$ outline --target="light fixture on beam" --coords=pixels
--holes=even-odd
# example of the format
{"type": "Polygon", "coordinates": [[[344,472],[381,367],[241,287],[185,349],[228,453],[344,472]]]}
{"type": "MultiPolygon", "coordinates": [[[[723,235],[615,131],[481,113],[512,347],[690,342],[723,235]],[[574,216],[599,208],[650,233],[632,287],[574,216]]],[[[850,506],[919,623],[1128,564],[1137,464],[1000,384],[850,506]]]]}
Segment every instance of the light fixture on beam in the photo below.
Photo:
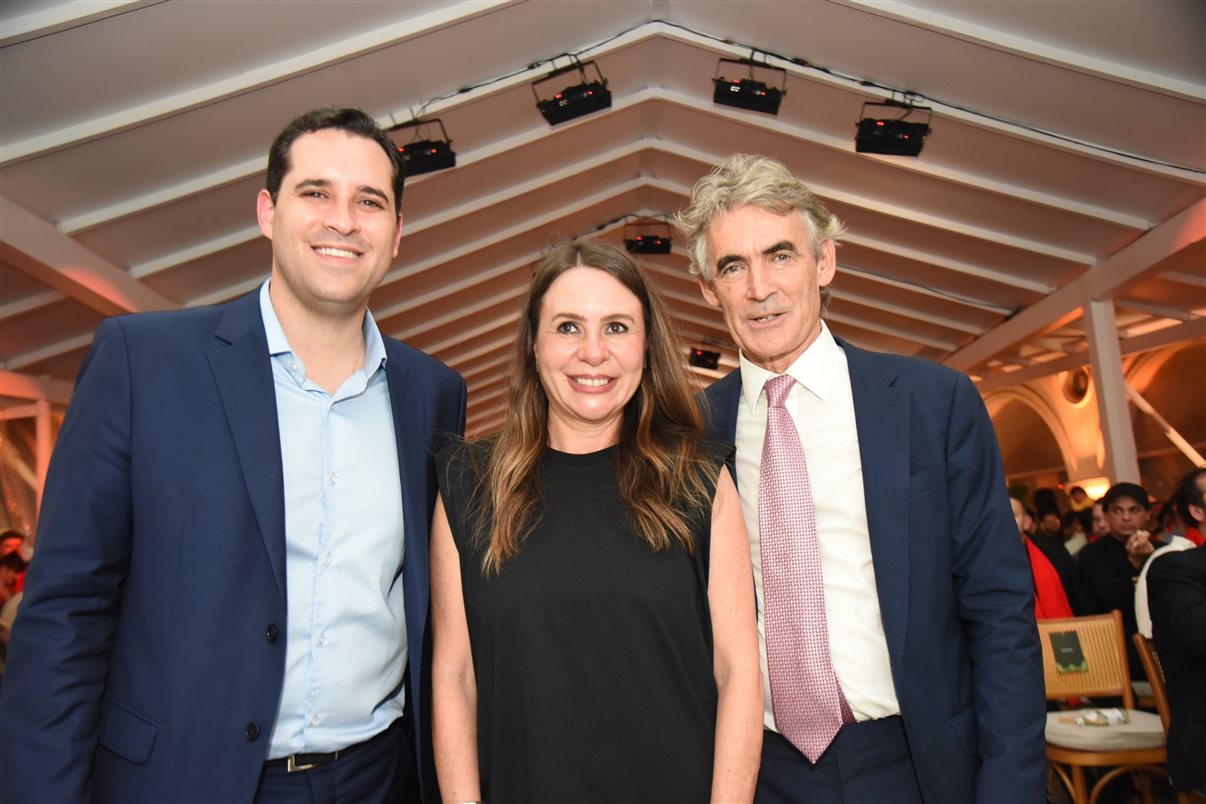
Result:
{"type": "Polygon", "coordinates": [[[626,250],[633,254],[670,254],[672,246],[670,224],[661,220],[646,218],[639,218],[631,223],[625,223],[623,240],[626,250]]]}
{"type": "Polygon", "coordinates": [[[456,156],[441,120],[436,118],[427,120],[416,120],[393,127],[390,132],[413,129],[414,133],[411,142],[397,146],[405,162],[407,176],[415,176],[456,166],[456,156]],[[440,130],[440,138],[432,138],[426,135],[427,126],[438,126],[440,130]]]}
{"type": "Polygon", "coordinates": [[[531,86],[537,101],[537,107],[550,125],[555,125],[610,107],[612,103],[612,95],[595,61],[579,62],[576,56],[571,56],[572,64],[554,70],[543,78],[533,82],[531,86]],[[542,98],[536,87],[573,71],[578,73],[579,83],[564,88],[550,97],[542,98]],[[588,80],[586,67],[594,67],[596,81],[588,80]]]}
{"type": "Polygon", "coordinates": [[[931,131],[929,123],[932,115],[932,109],[890,99],[880,102],[865,102],[863,106],[861,118],[857,125],[856,140],[856,152],[915,157],[919,155],[926,139],[931,131]],[[913,114],[922,112],[926,114],[924,122],[906,120],[913,114]]]}
{"type": "Polygon", "coordinates": [[[752,59],[729,59],[723,58],[718,60],[716,75],[713,79],[714,88],[713,101],[718,104],[774,115],[778,114],[782,96],[786,94],[786,70],[756,62],[752,59]],[[743,69],[747,74],[745,78],[730,78],[722,75],[722,67],[727,64],[743,69]],[[779,74],[781,87],[772,86],[756,77],[756,70],[764,73],[767,78],[772,74],[779,74]]]}
{"type": "Polygon", "coordinates": [[[715,351],[710,351],[699,348],[693,348],[688,356],[688,362],[690,366],[707,369],[715,370],[718,368],[720,353],[715,351]]]}

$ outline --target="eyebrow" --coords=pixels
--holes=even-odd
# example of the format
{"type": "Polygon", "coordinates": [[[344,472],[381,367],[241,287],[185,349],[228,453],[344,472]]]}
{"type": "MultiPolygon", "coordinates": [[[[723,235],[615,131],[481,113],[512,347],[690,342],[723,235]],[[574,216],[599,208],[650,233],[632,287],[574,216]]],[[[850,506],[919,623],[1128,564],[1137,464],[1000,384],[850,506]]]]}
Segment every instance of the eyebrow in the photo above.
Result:
{"type": "MultiPolygon", "coordinates": [[[[760,252],[762,256],[769,256],[782,251],[797,251],[793,243],[787,240],[782,240],[764,249],[760,252]]],[[[734,254],[730,254],[720,258],[716,264],[716,268],[717,272],[721,271],[732,263],[741,261],[743,257],[734,254]]]]}
{"type": "MultiPolygon", "coordinates": [[[[317,178],[302,179],[294,185],[294,190],[301,190],[307,188],[314,188],[329,189],[333,186],[329,180],[317,178]]],[[[370,185],[360,185],[356,191],[377,197],[388,204],[390,200],[387,194],[382,190],[370,185]]]]}
{"type": "MultiPolygon", "coordinates": [[[[552,314],[551,319],[566,319],[577,322],[585,322],[586,318],[580,314],[565,312],[563,313],[556,313],[552,314]]],[[[628,314],[622,313],[614,313],[603,317],[604,321],[624,320],[635,323],[636,319],[628,314]]]]}

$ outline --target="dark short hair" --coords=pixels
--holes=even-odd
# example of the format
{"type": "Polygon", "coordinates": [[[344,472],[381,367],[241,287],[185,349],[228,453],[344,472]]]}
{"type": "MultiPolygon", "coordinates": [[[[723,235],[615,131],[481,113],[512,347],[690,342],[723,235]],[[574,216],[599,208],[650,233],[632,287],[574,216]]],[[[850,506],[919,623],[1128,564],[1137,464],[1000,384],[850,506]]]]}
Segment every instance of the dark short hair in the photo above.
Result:
{"type": "Polygon", "coordinates": [[[1181,479],[1173,496],[1177,510],[1185,524],[1191,526],[1198,521],[1190,514],[1189,505],[1195,505],[1206,508],[1206,495],[1197,489],[1197,479],[1206,473],[1206,467],[1193,469],[1181,479]]]}
{"type": "Polygon", "coordinates": [[[302,135],[328,129],[335,129],[376,142],[386,154],[391,164],[395,212],[400,215],[405,175],[404,160],[396,145],[370,115],[357,108],[324,107],[300,115],[288,124],[275,139],[270,149],[267,172],[266,189],[275,204],[283,179],[291,167],[290,153],[293,143],[302,135]]]}
{"type": "Polygon", "coordinates": [[[1130,498],[1142,505],[1145,510],[1150,509],[1150,503],[1147,491],[1140,485],[1128,482],[1121,482],[1110,487],[1102,498],[1103,509],[1107,511],[1119,500],[1123,498],[1130,498]]]}

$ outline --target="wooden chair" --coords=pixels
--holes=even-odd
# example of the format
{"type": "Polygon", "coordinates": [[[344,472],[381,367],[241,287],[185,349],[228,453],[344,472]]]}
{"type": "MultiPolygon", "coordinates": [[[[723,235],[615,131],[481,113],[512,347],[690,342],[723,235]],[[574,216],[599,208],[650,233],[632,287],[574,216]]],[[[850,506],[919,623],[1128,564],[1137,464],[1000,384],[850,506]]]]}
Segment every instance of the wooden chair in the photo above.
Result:
{"type": "Polygon", "coordinates": [[[1046,733],[1048,764],[1068,789],[1074,804],[1095,804],[1107,784],[1120,775],[1132,773],[1146,804],[1152,803],[1149,774],[1161,779],[1168,775],[1163,767],[1167,760],[1163,726],[1158,716],[1137,710],[1127,663],[1124,635],[1120,612],[1104,615],[1038,621],[1048,699],[1120,697],[1129,716],[1129,723],[1109,726],[1078,726],[1073,723],[1079,714],[1094,711],[1089,709],[1048,713],[1046,733]],[[1075,633],[1087,665],[1083,671],[1060,672],[1057,667],[1051,634],[1075,633]],[[1088,767],[1112,768],[1101,776],[1090,791],[1087,786],[1084,769],[1088,767]]]}
{"type": "MultiPolygon", "coordinates": [[[[1151,639],[1137,632],[1132,637],[1146,674],[1151,683],[1155,703],[1166,737],[1170,723],[1170,711],[1162,666],[1151,639]]],[[[1206,801],[1203,797],[1188,793],[1179,793],[1178,804],[1193,804],[1206,801]]]]}

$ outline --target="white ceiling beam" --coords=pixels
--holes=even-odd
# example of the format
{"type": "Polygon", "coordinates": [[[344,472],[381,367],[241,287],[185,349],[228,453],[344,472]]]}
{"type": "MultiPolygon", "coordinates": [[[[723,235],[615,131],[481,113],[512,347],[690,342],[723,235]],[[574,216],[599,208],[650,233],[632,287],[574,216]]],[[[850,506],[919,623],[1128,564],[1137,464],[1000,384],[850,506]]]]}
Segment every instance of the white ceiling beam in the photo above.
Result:
{"type": "MultiPolygon", "coordinates": [[[[1029,367],[1014,371],[1002,371],[989,374],[976,383],[981,394],[1035,380],[1063,371],[1070,371],[1089,364],[1090,358],[1087,347],[1083,347],[1069,355],[1040,363],[1036,362],[1029,367]]],[[[1175,325],[1139,336],[1119,338],[1119,347],[1123,356],[1149,351],[1178,343],[1206,337],[1206,317],[1194,321],[1175,325]]]]}
{"type": "Polygon", "coordinates": [[[510,361],[510,354],[501,354],[494,359],[485,362],[475,367],[469,371],[461,370],[460,372],[470,388],[474,387],[474,383],[478,381],[481,376],[492,377],[496,374],[499,369],[507,365],[510,361]]]}
{"type": "Polygon", "coordinates": [[[1160,318],[1171,319],[1184,322],[1195,320],[1202,317],[1192,312],[1173,308],[1164,305],[1160,305],[1118,297],[1115,302],[1121,307],[1160,318]]]}
{"type": "Polygon", "coordinates": [[[476,407],[506,396],[506,386],[496,381],[480,387],[469,394],[469,402],[470,400],[476,407]]]}
{"type": "MultiPolygon", "coordinates": [[[[892,158],[863,154],[862,158],[872,158],[893,169],[926,176],[934,179],[1038,206],[1075,214],[1082,217],[1131,229],[1144,230],[1151,227],[1151,221],[1113,209],[1103,207],[1013,184],[977,173],[947,167],[929,160],[892,158]]],[[[853,150],[853,138],[836,137],[784,121],[776,117],[752,116],[746,112],[714,105],[709,97],[691,95],[662,87],[658,93],[658,100],[698,113],[702,112],[746,127],[762,129],[838,152],[849,153],[853,150]]],[[[728,154],[721,154],[707,165],[722,160],[728,154]]]]}
{"type": "Polygon", "coordinates": [[[46,400],[55,404],[66,405],[70,400],[74,388],[73,383],[47,376],[34,376],[7,370],[0,370],[0,397],[7,397],[25,400],[46,400]]]}
{"type": "MultiPolygon", "coordinates": [[[[645,138],[605,152],[580,165],[574,165],[422,220],[408,227],[412,233],[459,218],[495,204],[512,201],[516,195],[538,190],[646,149],[654,150],[700,162],[704,167],[713,164],[725,156],[645,138]]],[[[237,231],[131,266],[129,275],[141,278],[253,241],[261,235],[257,226],[250,225],[237,231]]],[[[1087,255],[977,227],[964,225],[956,221],[932,217],[924,223],[968,236],[1025,249],[1048,256],[1087,264],[1093,260],[1087,255]]],[[[1053,290],[1050,285],[1017,278],[1009,274],[931,255],[913,257],[950,270],[1043,293],[1053,290]]],[[[919,221],[916,211],[843,192],[836,188],[816,185],[812,188],[822,196],[913,222],[919,221]]],[[[556,131],[541,127],[458,158],[462,165],[468,165],[539,138],[555,136],[556,131]]],[[[170,202],[166,195],[155,193],[138,199],[139,210],[111,206],[107,214],[121,216],[140,211],[144,205],[170,202]]],[[[227,184],[240,178],[233,175],[246,169],[263,170],[264,159],[257,159],[230,170],[220,171],[216,183],[227,184]]],[[[106,222],[95,215],[77,217],[64,224],[64,231],[76,231],[106,222]]],[[[846,239],[878,250],[898,252],[898,246],[850,234],[846,239]]],[[[656,99],[655,90],[646,89],[623,100],[619,109],[656,99]]],[[[653,186],[687,197],[691,189],[678,184],[653,181],[653,186]]],[[[695,100],[674,92],[685,106],[695,100]]],[[[1050,204],[1067,206],[1067,200],[1052,198],[1050,204]]],[[[205,297],[207,301],[221,300],[219,292],[205,297]]],[[[718,108],[714,114],[729,116],[728,110],[718,108]]],[[[973,182],[982,187],[984,181],[977,177],[973,182]]],[[[188,187],[187,192],[197,192],[200,188],[188,187]]]]}
{"type": "Polygon", "coordinates": [[[1028,279],[1005,271],[973,264],[941,256],[932,252],[906,247],[898,243],[855,233],[848,233],[843,236],[843,242],[902,258],[983,280],[1044,294],[1052,292],[1056,288],[1051,283],[1028,279]]]}
{"type": "MultiPolygon", "coordinates": [[[[911,259],[948,270],[1014,287],[1020,287],[1040,293],[1049,293],[1055,288],[1051,284],[1021,278],[1006,272],[942,257],[932,253],[904,247],[897,243],[855,234],[848,233],[842,236],[843,241],[890,254],[911,259]]],[[[689,198],[690,189],[679,183],[656,177],[650,177],[646,185],[689,198]]],[[[834,189],[814,184],[809,186],[816,194],[840,201],[839,196],[851,196],[834,189]]],[[[917,215],[906,208],[896,208],[895,216],[907,221],[914,222],[918,220],[917,215]]],[[[999,242],[997,233],[981,229],[981,238],[987,242],[999,242]]]]}
{"type": "Polygon", "coordinates": [[[1198,287],[1206,287],[1206,271],[1196,275],[1173,271],[1170,271],[1159,274],[1159,278],[1178,283],[1198,287]]]}
{"type": "Polygon", "coordinates": [[[945,363],[958,370],[969,371],[1037,333],[1059,326],[1079,316],[1083,307],[1090,301],[1116,297],[1142,278],[1158,271],[1164,259],[1206,238],[1206,198],[1174,216],[1145,235],[1099,263],[1062,288],[1022,311],[946,359],[945,363]]]}
{"type": "Polygon", "coordinates": [[[293,56],[161,98],[0,147],[0,167],[12,164],[210,105],[257,90],[435,32],[490,12],[515,0],[467,0],[463,2],[438,4],[432,11],[391,24],[379,26],[360,34],[340,38],[332,44],[306,50],[293,56]]]}
{"type": "Polygon", "coordinates": [[[517,309],[522,308],[522,300],[528,290],[526,281],[503,294],[495,295],[471,304],[458,306],[456,310],[437,318],[424,319],[421,323],[399,330],[394,337],[399,340],[407,341],[425,333],[448,326],[456,325],[458,330],[478,313],[503,303],[514,302],[517,309]]]}
{"type": "MultiPolygon", "coordinates": [[[[993,131],[1012,138],[1079,155],[1100,162],[1118,165],[1141,172],[1179,179],[1198,186],[1206,185],[1206,176],[1186,169],[1155,163],[1116,152],[1107,151],[1012,123],[948,105],[928,97],[925,104],[932,108],[936,117],[947,117],[977,128],[993,131]]],[[[882,100],[883,90],[813,68],[808,68],[768,55],[766,59],[771,66],[783,69],[790,75],[840,88],[864,97],[882,100]]],[[[696,46],[701,49],[736,58],[748,58],[750,48],[717,41],[679,28],[663,26],[663,36],[696,46]]],[[[874,157],[896,166],[898,162],[890,158],[874,157]]]]}
{"type": "Polygon", "coordinates": [[[508,348],[513,344],[509,341],[497,341],[475,347],[464,353],[449,355],[435,355],[451,367],[455,368],[459,365],[469,362],[485,355],[493,353],[505,348],[508,348]]]}
{"type": "Polygon", "coordinates": [[[90,332],[60,340],[43,347],[13,357],[4,362],[4,367],[10,370],[19,370],[46,360],[61,356],[70,352],[89,347],[93,339],[93,335],[90,332]]]}
{"type": "MultiPolygon", "coordinates": [[[[838,265],[838,275],[846,273],[902,290],[923,295],[950,303],[995,313],[999,315],[1010,315],[1015,311],[999,304],[946,292],[915,283],[904,281],[840,261],[838,265]]],[[[835,294],[842,291],[835,290],[835,294]]]]}
{"type": "Polygon", "coordinates": [[[60,3],[41,3],[37,10],[7,19],[0,28],[0,48],[6,47],[68,30],[159,3],[165,0],[70,0],[60,3]]]}
{"type": "MultiPolygon", "coordinates": [[[[1094,220],[1135,230],[1150,229],[1151,221],[1118,211],[1000,181],[986,176],[953,169],[925,160],[893,161],[885,162],[895,169],[911,172],[1023,202],[1071,213],[1094,220]]],[[[65,233],[73,234],[247,179],[265,170],[267,157],[258,157],[147,193],[66,219],[59,226],[65,233]]],[[[850,152],[851,139],[834,137],[772,118],[752,118],[747,114],[713,105],[702,95],[691,95],[655,85],[613,99],[611,114],[642,104],[663,102],[747,126],[767,130],[837,151],[850,152]]],[[[517,147],[555,136],[566,129],[540,126],[469,152],[458,154],[458,166],[465,166],[506,153],[517,147]]],[[[676,155],[688,155],[694,150],[674,146],[672,141],[647,138],[639,141],[649,148],[676,155]]],[[[428,111],[428,116],[472,102],[474,93],[461,94],[428,111]]],[[[723,159],[728,154],[712,154],[699,158],[700,151],[694,151],[695,157],[709,166],[723,159]]],[[[579,125],[589,125],[592,118],[583,118],[579,125]]],[[[390,115],[390,122],[378,121],[390,126],[395,116],[390,115]]],[[[421,176],[411,181],[424,181],[421,176]]]]}
{"type": "Polygon", "coordinates": [[[999,28],[991,28],[916,5],[895,0],[835,0],[875,15],[903,22],[985,47],[1092,76],[1185,100],[1201,103],[1203,90],[1202,86],[1166,75],[1139,69],[1120,62],[1103,59],[1081,52],[1071,51],[1010,33],[999,28]]]}
{"type": "Polygon", "coordinates": [[[7,198],[0,196],[0,259],[6,262],[51,288],[106,315],[153,310],[175,309],[179,304],[159,294],[132,278],[123,270],[61,233],[50,224],[7,198]]]}
{"type": "MultiPolygon", "coordinates": [[[[127,217],[245,180],[264,171],[268,157],[258,157],[187,180],[66,219],[58,227],[67,234],[75,234],[127,217]]],[[[1152,222],[1114,210],[994,180],[989,177],[951,169],[922,160],[896,161],[889,163],[894,169],[908,171],[1025,202],[1136,230],[1151,229],[1152,222]]],[[[772,130],[776,133],[844,152],[850,150],[850,141],[771,119],[753,118],[723,107],[705,105],[708,99],[659,87],[647,87],[612,100],[611,113],[651,102],[664,102],[696,112],[706,110],[709,115],[751,127],[772,130]]],[[[560,134],[563,130],[542,125],[466,153],[457,154],[458,166],[471,165],[560,134]]],[[[627,146],[629,150],[647,148],[700,162],[707,168],[725,158],[727,154],[704,153],[694,148],[675,146],[673,141],[645,137],[627,146]]],[[[141,271],[154,272],[156,263],[148,263],[141,271]]],[[[468,102],[464,95],[456,95],[457,105],[468,102]]],[[[422,175],[410,182],[426,181],[422,175]]],[[[589,124],[591,118],[583,118],[581,124],[589,124]]]]}
{"type": "Polygon", "coordinates": [[[491,431],[501,424],[502,417],[506,409],[505,400],[499,400],[479,409],[471,403],[467,418],[466,432],[469,437],[474,437],[483,433],[491,431]]]}
{"type": "Polygon", "coordinates": [[[505,327],[517,325],[521,310],[517,309],[514,312],[495,317],[476,326],[460,329],[452,336],[441,341],[428,345],[422,349],[429,354],[437,355],[446,350],[465,342],[505,327]]]}
{"type": "Polygon", "coordinates": [[[383,321],[411,311],[421,309],[432,303],[449,296],[462,293],[476,286],[505,275],[530,264],[539,256],[526,256],[499,264],[491,268],[475,273],[471,276],[445,285],[425,293],[407,297],[405,300],[389,307],[374,311],[374,316],[383,321]]]}
{"type": "Polygon", "coordinates": [[[52,290],[46,290],[9,302],[0,302],[0,321],[18,316],[42,308],[65,298],[63,294],[52,290]]]}
{"type": "MultiPolygon", "coordinates": [[[[525,182],[495,193],[477,198],[452,210],[427,216],[412,223],[404,223],[403,244],[407,233],[414,234],[442,224],[454,221],[496,205],[513,204],[519,194],[542,189],[557,181],[566,181],[588,170],[603,166],[618,158],[622,158],[640,150],[631,146],[625,146],[588,161],[590,167],[582,167],[583,162],[549,174],[547,178],[525,182]]],[[[130,266],[130,274],[140,279],[254,241],[263,235],[257,224],[248,226],[207,241],[130,266]]],[[[573,207],[562,208],[563,214],[555,217],[563,217],[567,210],[580,209],[592,205],[580,199],[573,207]]],[[[399,276],[396,269],[383,280],[387,284],[399,276]]],[[[445,256],[431,265],[443,265],[451,259],[445,256]]],[[[640,186],[639,182],[630,182],[620,187],[640,186]]],[[[406,266],[405,272],[415,273],[414,266],[406,266]]],[[[613,196],[619,191],[610,191],[613,196]]]]}
{"type": "Polygon", "coordinates": [[[947,341],[874,321],[864,316],[856,316],[833,312],[830,308],[823,316],[826,320],[855,327],[910,342],[933,347],[946,352],[954,351],[958,344],[947,341]]]}
{"type": "Polygon", "coordinates": [[[833,302],[848,302],[905,317],[966,333],[978,336],[986,331],[981,327],[944,316],[929,314],[912,308],[845,290],[835,290],[833,296],[833,302]]]}

